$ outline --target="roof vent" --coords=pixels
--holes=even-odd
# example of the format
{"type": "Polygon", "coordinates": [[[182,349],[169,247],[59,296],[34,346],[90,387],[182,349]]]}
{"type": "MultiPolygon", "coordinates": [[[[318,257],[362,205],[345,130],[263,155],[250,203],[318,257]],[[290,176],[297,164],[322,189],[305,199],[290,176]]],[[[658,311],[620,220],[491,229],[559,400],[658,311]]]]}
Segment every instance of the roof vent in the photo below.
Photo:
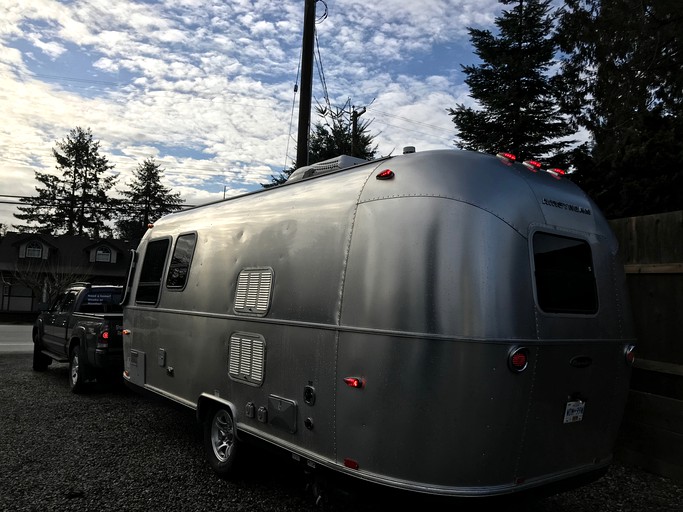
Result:
{"type": "Polygon", "coordinates": [[[288,182],[296,181],[311,177],[325,174],[367,162],[367,160],[346,155],[342,155],[337,157],[296,169],[290,176],[287,181],[288,182]]]}
{"type": "Polygon", "coordinates": [[[403,149],[403,154],[408,154],[415,153],[416,151],[415,146],[405,146],[403,149]]]}

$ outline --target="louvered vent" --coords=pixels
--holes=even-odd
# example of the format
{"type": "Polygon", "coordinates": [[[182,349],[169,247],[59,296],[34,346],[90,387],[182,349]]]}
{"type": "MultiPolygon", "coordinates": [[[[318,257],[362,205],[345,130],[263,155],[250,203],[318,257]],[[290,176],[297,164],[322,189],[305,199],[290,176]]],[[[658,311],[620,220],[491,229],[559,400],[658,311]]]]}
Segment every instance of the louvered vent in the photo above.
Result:
{"type": "Polygon", "coordinates": [[[265,363],[265,342],[263,338],[255,334],[235,333],[230,338],[228,363],[229,375],[233,379],[259,386],[263,383],[265,363]]]}
{"type": "Polygon", "coordinates": [[[237,313],[252,314],[260,316],[265,316],[269,310],[273,278],[273,273],[272,269],[245,269],[239,273],[235,301],[234,311],[237,313]]]}

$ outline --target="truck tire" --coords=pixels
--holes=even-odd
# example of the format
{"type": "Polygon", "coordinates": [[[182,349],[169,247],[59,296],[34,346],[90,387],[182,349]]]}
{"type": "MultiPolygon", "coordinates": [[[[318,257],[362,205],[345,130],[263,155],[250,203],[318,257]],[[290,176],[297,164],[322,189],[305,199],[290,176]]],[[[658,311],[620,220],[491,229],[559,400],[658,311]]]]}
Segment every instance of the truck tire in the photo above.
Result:
{"type": "Polygon", "coordinates": [[[222,479],[231,476],[234,472],[236,456],[239,451],[238,442],[236,437],[235,424],[231,412],[226,406],[219,405],[211,411],[204,424],[204,446],[207,458],[212,468],[222,479]]]}
{"type": "Polygon", "coordinates": [[[33,355],[33,370],[39,372],[43,372],[47,370],[48,366],[52,363],[52,359],[46,355],[41,352],[40,336],[38,332],[34,330],[33,337],[34,346],[33,355]]]}
{"type": "Polygon", "coordinates": [[[71,391],[77,394],[81,393],[85,388],[85,378],[84,380],[85,369],[83,365],[80,361],[80,345],[75,345],[71,348],[69,360],[69,382],[71,391]]]}

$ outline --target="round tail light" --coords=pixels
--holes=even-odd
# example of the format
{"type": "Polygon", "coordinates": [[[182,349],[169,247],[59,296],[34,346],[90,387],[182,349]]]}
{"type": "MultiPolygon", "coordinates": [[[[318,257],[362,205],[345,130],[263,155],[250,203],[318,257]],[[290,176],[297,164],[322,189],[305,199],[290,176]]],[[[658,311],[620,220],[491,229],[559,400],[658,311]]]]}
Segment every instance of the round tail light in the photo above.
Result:
{"type": "Polygon", "coordinates": [[[511,371],[519,373],[523,371],[527,368],[529,359],[529,350],[523,347],[519,347],[510,351],[508,358],[508,365],[511,371]]]}
{"type": "Polygon", "coordinates": [[[625,347],[624,351],[625,359],[628,365],[632,366],[635,360],[635,345],[629,345],[625,347]]]}

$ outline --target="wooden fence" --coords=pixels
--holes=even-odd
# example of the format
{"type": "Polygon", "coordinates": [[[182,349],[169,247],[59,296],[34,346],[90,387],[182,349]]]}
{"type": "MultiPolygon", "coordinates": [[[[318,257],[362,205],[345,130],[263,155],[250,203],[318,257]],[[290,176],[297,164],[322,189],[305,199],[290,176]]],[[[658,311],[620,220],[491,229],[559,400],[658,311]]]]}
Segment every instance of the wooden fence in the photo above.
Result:
{"type": "Polygon", "coordinates": [[[616,454],[617,458],[683,484],[683,211],[614,220],[610,223],[619,240],[625,266],[637,339],[636,357],[631,382],[631,388],[616,454]]]}

